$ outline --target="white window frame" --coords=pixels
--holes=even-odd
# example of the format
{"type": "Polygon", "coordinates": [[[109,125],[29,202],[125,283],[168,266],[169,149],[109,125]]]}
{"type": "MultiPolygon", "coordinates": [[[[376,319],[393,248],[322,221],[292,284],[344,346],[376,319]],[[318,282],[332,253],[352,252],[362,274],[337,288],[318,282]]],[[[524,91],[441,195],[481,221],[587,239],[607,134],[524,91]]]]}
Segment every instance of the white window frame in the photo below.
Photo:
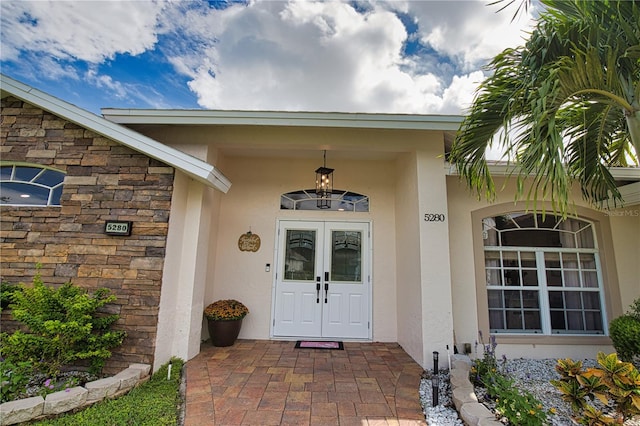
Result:
{"type": "Polygon", "coordinates": [[[280,210],[296,210],[300,211],[305,210],[333,211],[350,212],[369,212],[369,196],[345,190],[339,190],[333,189],[331,197],[331,208],[327,209],[321,209],[317,207],[316,203],[319,199],[314,189],[292,191],[281,195],[280,200],[281,205],[280,210]]]}
{"type": "MultiPolygon", "coordinates": [[[[0,178],[0,185],[7,183],[18,183],[25,186],[26,188],[33,187],[48,190],[47,202],[38,204],[30,203],[10,202],[0,201],[0,205],[7,206],[30,207],[46,207],[50,206],[57,207],[61,204],[54,204],[53,196],[56,190],[63,186],[65,173],[59,170],[37,164],[8,164],[0,163],[0,167],[12,167],[9,179],[0,178]],[[50,171],[58,173],[62,176],[62,180],[58,183],[52,186],[36,182],[44,173],[50,171]],[[17,169],[24,168],[41,169],[31,179],[27,180],[17,179],[16,176],[17,169]]],[[[25,190],[25,195],[29,195],[25,190]]]]}
{"type": "MultiPolygon", "coordinates": [[[[512,335],[521,336],[532,335],[555,336],[597,336],[608,335],[608,330],[604,283],[598,245],[598,239],[592,222],[582,218],[574,217],[587,224],[592,234],[594,247],[590,248],[535,247],[519,246],[484,245],[483,256],[484,262],[486,295],[489,311],[489,290],[538,291],[538,308],[540,315],[540,332],[524,329],[498,329],[490,328],[490,332],[497,335],[512,335]],[[549,301],[549,296],[552,291],[565,292],[598,292],[600,307],[599,311],[602,329],[598,331],[586,330],[579,332],[575,330],[555,331],[551,329],[551,309],[549,301]],[[598,287],[549,286],[547,280],[547,270],[544,253],[576,253],[579,257],[580,253],[593,255],[597,282],[598,287]],[[518,261],[518,266],[505,266],[502,260],[504,252],[513,252],[518,253],[518,260],[521,252],[535,252],[536,268],[522,268],[522,264],[518,261]],[[504,281],[504,270],[516,270],[520,271],[520,280],[518,285],[508,286],[502,282],[498,285],[489,285],[489,270],[499,271],[501,280],[504,281]],[[522,270],[529,271],[535,270],[537,275],[537,286],[526,286],[522,284],[522,270]],[[486,252],[500,253],[500,265],[489,268],[486,263],[486,252]]],[[[582,284],[582,274],[583,270],[580,260],[575,268],[566,268],[562,265],[557,269],[553,267],[549,270],[570,271],[576,271],[582,284]]],[[[535,227],[518,228],[522,230],[537,230],[561,232],[568,232],[557,228],[552,229],[538,227],[538,222],[536,217],[535,227]]],[[[504,312],[508,311],[503,296],[502,307],[496,309],[504,312]]],[[[497,216],[508,216],[521,212],[515,212],[504,215],[496,215],[487,217],[482,220],[495,218],[497,216]]],[[[582,304],[580,312],[584,313],[589,311],[582,304]]],[[[486,225],[483,225],[483,237],[486,237],[486,225]]],[[[584,230],[586,226],[574,232],[574,235],[584,230]]],[[[521,305],[519,309],[523,311],[527,309],[521,305]]],[[[489,327],[491,316],[488,310],[489,327]]],[[[495,229],[499,233],[508,231],[495,229]]],[[[594,272],[589,267],[586,272],[594,272]]],[[[506,317],[504,317],[504,327],[506,327],[506,317]]],[[[563,312],[567,312],[566,306],[563,312]]]]}

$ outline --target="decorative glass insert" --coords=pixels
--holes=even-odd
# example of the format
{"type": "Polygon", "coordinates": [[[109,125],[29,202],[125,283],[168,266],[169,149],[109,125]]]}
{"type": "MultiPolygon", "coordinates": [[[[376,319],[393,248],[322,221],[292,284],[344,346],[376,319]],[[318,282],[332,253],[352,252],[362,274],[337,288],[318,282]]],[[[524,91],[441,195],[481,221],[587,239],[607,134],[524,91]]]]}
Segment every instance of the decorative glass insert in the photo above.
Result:
{"type": "Polygon", "coordinates": [[[0,167],[0,204],[5,205],[28,206],[59,206],[63,187],[64,173],[56,170],[37,166],[4,165],[0,167]]]}
{"type": "Polygon", "coordinates": [[[307,189],[305,190],[300,190],[287,193],[281,196],[281,210],[312,210],[335,211],[369,212],[369,198],[365,195],[343,190],[332,190],[330,208],[318,208],[318,196],[315,189],[307,189]]]}
{"type": "Polygon", "coordinates": [[[361,283],[361,240],[362,236],[360,231],[342,231],[332,230],[331,275],[331,281],[336,282],[340,282],[361,283]]]}
{"type": "Polygon", "coordinates": [[[286,250],[284,266],[284,279],[295,281],[314,281],[316,276],[315,272],[316,256],[316,230],[287,230],[285,246],[286,250]]]}
{"type": "Polygon", "coordinates": [[[499,333],[586,334],[604,334],[602,284],[598,252],[592,224],[577,218],[562,219],[553,215],[517,212],[483,219],[483,233],[486,279],[490,327],[492,332],[499,333]]]}

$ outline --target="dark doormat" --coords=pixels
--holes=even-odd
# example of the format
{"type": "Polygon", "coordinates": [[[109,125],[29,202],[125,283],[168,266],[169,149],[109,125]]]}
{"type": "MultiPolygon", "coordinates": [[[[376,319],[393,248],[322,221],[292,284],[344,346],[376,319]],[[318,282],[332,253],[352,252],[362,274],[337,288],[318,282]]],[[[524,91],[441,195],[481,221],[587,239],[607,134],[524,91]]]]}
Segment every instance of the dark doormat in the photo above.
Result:
{"type": "Polygon", "coordinates": [[[343,342],[339,341],[309,341],[303,340],[296,342],[295,348],[304,349],[320,349],[339,350],[344,350],[343,342]]]}

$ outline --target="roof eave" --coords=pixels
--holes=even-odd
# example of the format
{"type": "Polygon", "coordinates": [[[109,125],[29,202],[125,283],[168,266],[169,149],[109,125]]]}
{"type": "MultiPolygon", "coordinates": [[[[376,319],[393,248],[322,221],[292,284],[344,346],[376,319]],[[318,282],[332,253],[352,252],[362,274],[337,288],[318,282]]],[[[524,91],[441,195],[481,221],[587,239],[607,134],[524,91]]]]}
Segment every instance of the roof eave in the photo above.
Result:
{"type": "Polygon", "coordinates": [[[176,168],[206,185],[227,193],[232,183],[223,174],[212,165],[125,127],[89,112],[1,74],[0,73],[2,91],[39,107],[108,138],[176,168]]]}
{"type": "Polygon", "coordinates": [[[456,131],[464,117],[455,115],[380,114],[366,113],[315,112],[257,111],[201,110],[184,110],[126,109],[104,108],[100,111],[108,120],[125,125],[136,124],[206,125],[280,126],[303,127],[322,127],[392,129],[427,130],[456,131]]]}

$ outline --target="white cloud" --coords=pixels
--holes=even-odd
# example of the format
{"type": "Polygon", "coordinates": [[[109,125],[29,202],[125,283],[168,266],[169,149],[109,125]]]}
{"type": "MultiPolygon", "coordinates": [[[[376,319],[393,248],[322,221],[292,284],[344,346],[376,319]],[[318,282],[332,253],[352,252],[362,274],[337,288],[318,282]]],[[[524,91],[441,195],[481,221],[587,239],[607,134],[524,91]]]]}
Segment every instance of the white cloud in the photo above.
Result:
{"type": "Polygon", "coordinates": [[[502,5],[491,5],[489,0],[466,0],[464,1],[407,1],[407,12],[415,16],[418,21],[421,38],[424,42],[429,44],[437,51],[453,57],[458,57],[468,70],[475,69],[487,60],[508,47],[515,47],[523,44],[524,31],[531,28],[531,17],[534,11],[531,7],[526,15],[522,15],[517,19],[512,21],[514,11],[510,8],[497,13],[502,5]]]}
{"type": "Polygon", "coordinates": [[[157,40],[156,33],[157,17],[164,7],[163,2],[129,1],[25,1],[8,0],[1,2],[3,46],[1,56],[2,60],[16,60],[21,50],[47,52],[52,56],[62,59],[76,59],[96,63],[112,58],[118,53],[139,54],[153,47],[157,40]]]}
{"type": "Polygon", "coordinates": [[[435,113],[452,109],[443,96],[446,92],[440,80],[433,75],[413,72],[420,67],[401,55],[408,35],[399,18],[387,9],[375,6],[368,13],[359,13],[350,4],[339,2],[256,2],[247,7],[226,9],[213,14],[209,11],[191,12],[180,25],[203,43],[189,54],[174,55],[171,60],[177,70],[191,77],[190,88],[197,94],[199,104],[205,108],[228,109],[263,109],[435,113]]]}
{"type": "Polygon", "coordinates": [[[47,60],[40,65],[51,70],[51,75],[74,75],[64,61],[82,60],[89,63],[89,72],[78,70],[74,76],[118,99],[135,99],[157,105],[149,97],[154,91],[98,73],[99,65],[107,63],[116,67],[119,54],[137,55],[149,51],[162,54],[179,75],[189,78],[188,84],[201,107],[217,109],[247,109],[458,114],[470,103],[477,83],[483,78],[477,67],[504,47],[519,45],[521,24],[511,23],[511,13],[497,13],[480,0],[452,1],[280,1],[258,0],[221,9],[210,8],[206,2],[86,1],[27,2],[9,0],[2,2],[2,60],[18,62],[28,55],[39,55],[47,60]],[[417,36],[435,50],[434,55],[418,54],[408,57],[403,54],[410,37],[417,36]],[[408,34],[397,12],[406,13],[418,26],[418,34],[408,34]]]}

